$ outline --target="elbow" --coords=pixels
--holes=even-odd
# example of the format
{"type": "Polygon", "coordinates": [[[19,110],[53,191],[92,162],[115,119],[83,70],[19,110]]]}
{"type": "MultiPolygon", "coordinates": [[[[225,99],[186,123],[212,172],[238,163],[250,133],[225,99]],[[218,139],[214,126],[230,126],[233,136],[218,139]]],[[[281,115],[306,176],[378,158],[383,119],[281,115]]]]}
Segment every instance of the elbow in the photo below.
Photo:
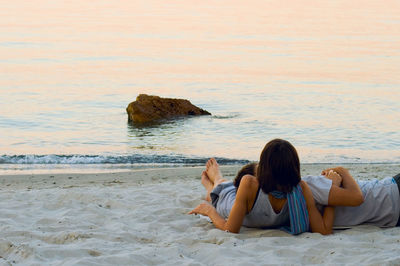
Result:
{"type": "Polygon", "coordinates": [[[326,226],[316,227],[318,228],[312,227],[310,228],[312,233],[318,233],[322,235],[329,235],[333,233],[333,229],[332,226],[330,226],[324,225],[326,226]]]}
{"type": "Polygon", "coordinates": [[[355,195],[354,202],[353,201],[354,205],[352,206],[357,206],[361,205],[364,201],[364,197],[361,191],[355,195]]]}
{"type": "Polygon", "coordinates": [[[223,227],[222,225],[222,229],[221,227],[220,229],[226,232],[237,234],[240,232],[240,227],[238,228],[229,228],[229,225],[228,227],[226,223],[223,227]]]}
{"type": "Polygon", "coordinates": [[[329,235],[333,233],[333,231],[331,230],[324,230],[323,232],[319,232],[323,235],[329,235]]]}
{"type": "Polygon", "coordinates": [[[312,232],[317,233],[318,233],[322,235],[329,235],[333,233],[333,231],[332,227],[328,228],[324,227],[326,228],[321,228],[312,232]]]}
{"type": "Polygon", "coordinates": [[[361,192],[361,196],[360,194],[358,205],[362,205],[360,204],[364,203],[364,198],[361,192]]]}
{"type": "Polygon", "coordinates": [[[333,233],[332,227],[331,229],[323,228],[325,229],[323,229],[312,231],[314,233],[318,233],[322,235],[329,235],[333,233]]]}
{"type": "Polygon", "coordinates": [[[240,230],[239,228],[239,230],[233,229],[226,229],[226,227],[224,231],[227,232],[237,234],[239,234],[240,230]]]}
{"type": "Polygon", "coordinates": [[[325,229],[321,231],[323,232],[320,232],[320,234],[325,236],[333,234],[333,230],[331,226],[330,228],[323,228],[325,229]]]}
{"type": "Polygon", "coordinates": [[[227,230],[222,230],[228,233],[239,234],[239,230],[231,230],[225,229],[227,230]]]}

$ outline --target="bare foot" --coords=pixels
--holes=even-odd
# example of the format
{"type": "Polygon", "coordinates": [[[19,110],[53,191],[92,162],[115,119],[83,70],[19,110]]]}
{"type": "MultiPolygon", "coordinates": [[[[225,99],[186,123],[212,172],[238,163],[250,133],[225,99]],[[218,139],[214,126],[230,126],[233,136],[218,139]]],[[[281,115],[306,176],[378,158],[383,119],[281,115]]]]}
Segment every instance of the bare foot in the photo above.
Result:
{"type": "Polygon", "coordinates": [[[206,195],[205,200],[211,202],[210,192],[211,192],[214,186],[214,185],[210,179],[209,178],[206,171],[203,171],[201,177],[201,182],[207,191],[206,195]]]}
{"type": "Polygon", "coordinates": [[[206,189],[210,188],[208,187],[213,187],[214,184],[213,183],[209,178],[206,171],[203,171],[201,177],[201,182],[206,189]]]}
{"type": "Polygon", "coordinates": [[[206,164],[206,172],[209,179],[214,185],[222,179],[223,179],[222,174],[219,168],[219,164],[217,162],[215,158],[212,158],[208,160],[206,164]]]}

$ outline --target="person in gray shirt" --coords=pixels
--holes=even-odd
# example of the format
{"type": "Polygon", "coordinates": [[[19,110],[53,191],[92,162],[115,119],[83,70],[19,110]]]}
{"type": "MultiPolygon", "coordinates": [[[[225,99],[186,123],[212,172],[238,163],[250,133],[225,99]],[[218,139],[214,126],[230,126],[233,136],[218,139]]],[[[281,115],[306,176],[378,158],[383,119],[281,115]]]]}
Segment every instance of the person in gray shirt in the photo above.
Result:
{"type": "MultiPolygon", "coordinates": [[[[245,175],[241,181],[235,197],[223,197],[220,192],[221,199],[217,201],[221,203],[227,200],[232,204],[227,218],[222,215],[215,206],[208,203],[201,203],[187,214],[201,214],[210,218],[216,228],[238,234],[241,226],[264,228],[281,226],[293,234],[298,234],[309,230],[323,234],[332,234],[332,225],[334,218],[334,208],[330,206],[324,208],[323,214],[318,210],[312,192],[307,183],[301,180],[300,171],[300,163],[296,149],[290,142],[280,139],[273,139],[267,143],[261,153],[257,169],[257,175],[245,175]]],[[[215,158],[211,158],[206,164],[206,168],[202,176],[202,183],[207,190],[216,194],[218,189],[222,188],[223,194],[228,188],[224,187],[227,180],[223,177],[215,158]]],[[[340,178],[338,174],[331,171],[330,176],[336,176],[340,178]]],[[[355,186],[359,191],[359,186],[355,186]]]]}
{"type": "MultiPolygon", "coordinates": [[[[381,227],[393,227],[399,225],[400,207],[400,198],[399,194],[400,182],[400,174],[393,177],[388,177],[381,179],[365,180],[356,180],[362,192],[364,200],[359,206],[336,206],[333,227],[349,227],[361,224],[369,224],[381,227]]],[[[309,186],[312,191],[315,201],[320,208],[324,205],[329,205],[333,203],[329,202],[331,190],[339,184],[335,184],[324,176],[331,168],[323,171],[321,176],[307,176],[302,178],[309,186]]],[[[342,176],[348,173],[346,169],[340,167],[332,169],[342,176]]]]}
{"type": "MultiPolygon", "coordinates": [[[[400,174],[382,179],[366,180],[368,181],[359,180],[355,181],[346,168],[339,167],[323,170],[320,176],[306,176],[301,179],[309,185],[318,208],[322,212],[324,206],[335,206],[335,217],[333,225],[334,228],[344,228],[362,224],[370,224],[382,227],[391,227],[400,225],[399,217],[400,215],[400,174]],[[352,188],[349,184],[353,185],[351,179],[359,188],[362,194],[362,201],[357,196],[357,191],[352,188]],[[333,179],[326,178],[331,171],[338,173],[340,177],[333,179]]],[[[227,182],[218,186],[210,193],[213,204],[222,217],[228,217],[236,196],[236,191],[240,184],[241,178],[248,174],[255,175],[257,163],[252,163],[244,166],[238,173],[233,182],[227,182]]]]}

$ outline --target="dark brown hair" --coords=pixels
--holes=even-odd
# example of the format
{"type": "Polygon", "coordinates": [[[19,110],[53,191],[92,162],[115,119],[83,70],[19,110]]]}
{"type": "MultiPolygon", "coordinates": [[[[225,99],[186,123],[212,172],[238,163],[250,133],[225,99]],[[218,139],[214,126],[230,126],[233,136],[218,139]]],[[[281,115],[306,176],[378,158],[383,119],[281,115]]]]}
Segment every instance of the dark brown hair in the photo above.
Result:
{"type": "Polygon", "coordinates": [[[240,169],[237,174],[233,182],[234,186],[237,188],[239,187],[240,183],[241,180],[243,176],[247,175],[251,175],[255,176],[256,169],[257,163],[254,162],[252,163],[247,164],[240,169]]]}
{"type": "Polygon", "coordinates": [[[283,192],[291,192],[293,187],[299,183],[301,178],[300,173],[300,161],[296,150],[292,144],[285,140],[279,139],[274,139],[267,143],[260,156],[257,172],[257,176],[259,183],[261,189],[266,193],[276,190],[283,192]]]}

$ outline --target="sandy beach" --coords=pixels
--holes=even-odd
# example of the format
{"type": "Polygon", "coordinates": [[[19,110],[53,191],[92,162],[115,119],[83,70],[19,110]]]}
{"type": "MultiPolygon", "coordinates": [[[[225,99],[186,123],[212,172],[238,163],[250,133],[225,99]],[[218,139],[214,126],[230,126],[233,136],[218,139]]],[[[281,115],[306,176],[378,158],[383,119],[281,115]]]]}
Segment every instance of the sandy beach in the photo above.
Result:
{"type": "MultiPolygon", "coordinates": [[[[307,233],[297,236],[292,236],[280,230],[266,230],[242,228],[240,234],[232,234],[218,230],[203,217],[186,214],[201,201],[205,192],[200,182],[201,167],[137,170],[128,172],[92,174],[53,174],[0,176],[1,189],[0,194],[0,265],[166,265],[243,265],[292,264],[331,264],[400,265],[400,228],[391,228],[383,229],[367,225],[358,226],[347,230],[335,230],[334,235],[324,236],[314,233],[307,233]]],[[[356,178],[370,178],[390,176],[400,172],[400,165],[363,164],[347,165],[356,178]]],[[[329,165],[311,164],[302,166],[302,175],[316,174],[329,165]]],[[[233,178],[239,166],[223,166],[222,171],[225,177],[233,178]]]]}
{"type": "MultiPolygon", "coordinates": [[[[178,0],[88,1],[13,0],[0,3],[0,265],[296,265],[400,265],[400,228],[380,228],[368,225],[336,229],[327,237],[313,232],[294,236],[277,229],[263,230],[242,227],[239,235],[219,230],[204,216],[187,214],[205,199],[205,191],[200,181],[204,165],[211,156],[217,158],[225,178],[233,179],[241,164],[258,160],[265,144],[276,138],[287,140],[295,147],[302,164],[302,175],[318,175],[333,163],[347,167],[357,180],[392,177],[400,172],[400,138],[399,121],[400,99],[400,1],[359,0],[311,1],[263,1],[178,0]],[[206,111],[207,115],[195,116],[192,107],[183,111],[182,106],[186,101],[206,111]],[[142,94],[185,101],[151,99],[133,103],[142,94]],[[154,120],[133,119],[133,108],[144,117],[152,116],[154,120]]],[[[382,198],[381,212],[367,212],[369,204],[364,204],[358,213],[374,216],[378,213],[384,218],[397,218],[398,208],[387,208],[395,199],[372,191],[371,199],[382,198]]],[[[353,219],[353,209],[346,208],[349,219],[353,219]]],[[[394,182],[387,189],[398,193],[394,182]]],[[[339,200],[347,201],[348,193],[339,200]]]]}

